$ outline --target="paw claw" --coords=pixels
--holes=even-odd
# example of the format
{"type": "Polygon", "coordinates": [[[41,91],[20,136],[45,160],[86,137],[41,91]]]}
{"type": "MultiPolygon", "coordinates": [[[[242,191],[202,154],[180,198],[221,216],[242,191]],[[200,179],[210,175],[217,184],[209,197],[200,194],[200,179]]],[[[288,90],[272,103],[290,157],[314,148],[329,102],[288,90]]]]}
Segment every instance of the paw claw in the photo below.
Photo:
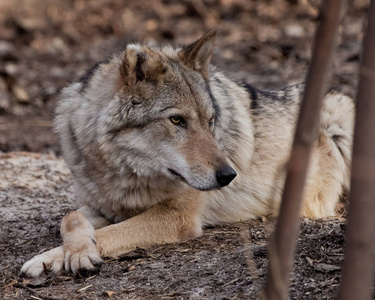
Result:
{"type": "Polygon", "coordinates": [[[103,263],[96,245],[89,240],[87,241],[83,240],[81,243],[76,241],[66,244],[43,253],[34,257],[23,265],[18,276],[21,278],[31,279],[39,282],[51,273],[58,274],[62,271],[64,267],[67,272],[71,271],[74,275],[79,274],[90,274],[94,272],[98,272],[103,263]],[[37,278],[41,279],[38,281],[37,278]]]}
{"type": "Polygon", "coordinates": [[[103,263],[98,250],[95,244],[90,241],[92,240],[87,240],[80,243],[73,243],[64,245],[65,253],[65,269],[70,270],[74,275],[81,274],[79,275],[89,274],[92,272],[97,272],[97,271],[103,263]]]}
{"type": "Polygon", "coordinates": [[[104,263],[104,261],[100,259],[101,260],[91,259],[90,257],[90,260],[93,266],[97,268],[100,268],[104,263]]]}
{"type": "Polygon", "coordinates": [[[100,272],[100,268],[96,267],[95,268],[89,269],[79,269],[76,275],[76,276],[78,275],[82,277],[87,277],[91,276],[100,272]]]}

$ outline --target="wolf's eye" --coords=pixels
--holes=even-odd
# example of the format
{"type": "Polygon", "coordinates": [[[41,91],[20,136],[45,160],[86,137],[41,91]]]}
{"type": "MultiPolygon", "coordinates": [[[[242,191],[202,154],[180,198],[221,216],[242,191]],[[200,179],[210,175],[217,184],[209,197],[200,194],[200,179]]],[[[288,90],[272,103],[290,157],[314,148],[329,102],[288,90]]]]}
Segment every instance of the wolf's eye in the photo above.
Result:
{"type": "Polygon", "coordinates": [[[214,119],[212,119],[214,118],[210,119],[209,123],[209,127],[212,127],[214,123],[214,119]]]}
{"type": "Polygon", "coordinates": [[[172,116],[171,115],[170,120],[174,125],[183,125],[185,124],[185,120],[182,117],[178,116],[172,116]]]}

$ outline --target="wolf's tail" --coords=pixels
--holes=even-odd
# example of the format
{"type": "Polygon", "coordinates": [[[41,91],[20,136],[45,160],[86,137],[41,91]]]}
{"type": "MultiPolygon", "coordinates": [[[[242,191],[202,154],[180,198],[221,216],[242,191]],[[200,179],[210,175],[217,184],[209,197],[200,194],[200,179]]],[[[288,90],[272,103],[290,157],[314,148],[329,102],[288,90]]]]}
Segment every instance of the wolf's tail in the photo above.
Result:
{"type": "Polygon", "coordinates": [[[344,190],[349,191],[350,179],[351,157],[352,152],[353,136],[355,112],[355,108],[354,101],[349,97],[336,92],[331,92],[325,98],[321,115],[321,124],[323,132],[331,139],[337,148],[341,156],[338,160],[342,176],[342,183],[344,190]]]}

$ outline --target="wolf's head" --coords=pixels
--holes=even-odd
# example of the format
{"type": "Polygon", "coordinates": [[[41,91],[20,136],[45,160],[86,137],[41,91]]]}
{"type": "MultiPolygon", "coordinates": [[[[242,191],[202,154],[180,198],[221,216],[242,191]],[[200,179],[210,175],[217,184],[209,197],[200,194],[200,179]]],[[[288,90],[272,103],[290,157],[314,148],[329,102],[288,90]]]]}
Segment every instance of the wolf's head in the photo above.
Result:
{"type": "Polygon", "coordinates": [[[210,190],[228,185],[236,177],[236,172],[227,162],[222,152],[215,141],[215,123],[220,117],[219,107],[210,90],[209,81],[210,72],[209,64],[214,44],[215,31],[210,31],[194,43],[177,49],[171,47],[143,46],[136,44],[128,45],[121,57],[121,64],[117,83],[118,91],[109,105],[106,123],[107,133],[120,158],[116,160],[121,164],[125,162],[135,173],[141,176],[157,176],[161,173],[173,180],[180,180],[199,190],[210,190]]]}

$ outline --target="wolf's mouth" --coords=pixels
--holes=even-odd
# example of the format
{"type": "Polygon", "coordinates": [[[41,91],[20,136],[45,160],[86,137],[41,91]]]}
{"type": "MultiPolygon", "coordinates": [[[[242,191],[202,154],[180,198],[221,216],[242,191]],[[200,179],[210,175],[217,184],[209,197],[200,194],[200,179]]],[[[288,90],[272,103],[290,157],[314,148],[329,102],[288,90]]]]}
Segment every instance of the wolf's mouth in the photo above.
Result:
{"type": "Polygon", "coordinates": [[[184,181],[186,181],[184,177],[174,170],[169,168],[168,167],[168,171],[175,176],[184,181]]]}

